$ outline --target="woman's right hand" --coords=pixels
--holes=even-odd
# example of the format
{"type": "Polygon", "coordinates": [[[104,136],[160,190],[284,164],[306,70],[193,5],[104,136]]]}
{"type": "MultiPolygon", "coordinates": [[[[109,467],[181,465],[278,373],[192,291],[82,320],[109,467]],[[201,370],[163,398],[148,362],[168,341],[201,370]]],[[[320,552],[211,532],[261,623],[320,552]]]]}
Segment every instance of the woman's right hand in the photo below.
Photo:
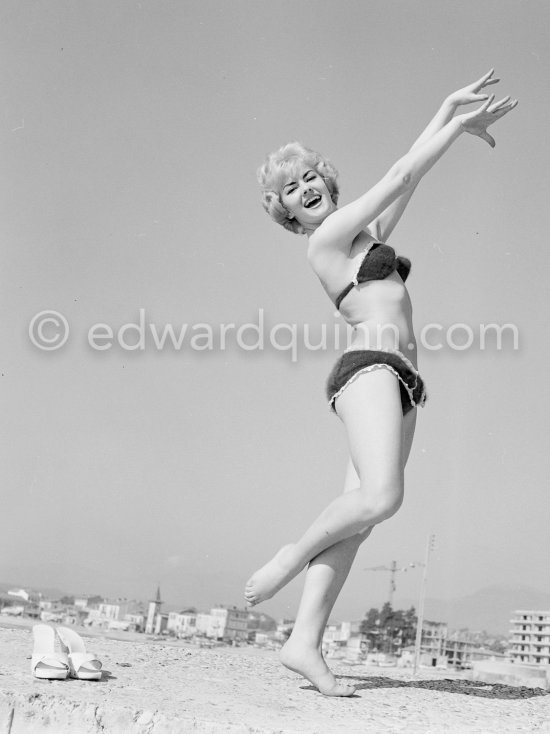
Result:
{"type": "Polygon", "coordinates": [[[456,108],[461,105],[477,102],[488,100],[489,95],[481,93],[484,88],[488,86],[499,82],[500,78],[493,78],[494,69],[491,69],[478,80],[454,92],[447,97],[447,101],[456,108]]]}
{"type": "Polygon", "coordinates": [[[492,96],[478,109],[470,113],[465,113],[457,116],[455,119],[459,120],[462,127],[466,132],[479,137],[487,142],[491,147],[495,147],[495,139],[487,132],[487,128],[518,105],[518,100],[512,100],[509,96],[505,97],[498,102],[494,103],[494,95],[490,95],[492,96]]]}

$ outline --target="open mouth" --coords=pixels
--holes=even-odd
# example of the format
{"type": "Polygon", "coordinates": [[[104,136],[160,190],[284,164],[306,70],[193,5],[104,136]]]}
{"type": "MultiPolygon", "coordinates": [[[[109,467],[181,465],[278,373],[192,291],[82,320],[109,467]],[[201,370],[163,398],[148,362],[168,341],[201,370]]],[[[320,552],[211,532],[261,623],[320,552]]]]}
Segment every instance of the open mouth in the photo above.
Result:
{"type": "Polygon", "coordinates": [[[311,208],[317,205],[321,202],[321,197],[319,194],[315,194],[309,198],[304,202],[304,207],[307,208],[311,208]]]}

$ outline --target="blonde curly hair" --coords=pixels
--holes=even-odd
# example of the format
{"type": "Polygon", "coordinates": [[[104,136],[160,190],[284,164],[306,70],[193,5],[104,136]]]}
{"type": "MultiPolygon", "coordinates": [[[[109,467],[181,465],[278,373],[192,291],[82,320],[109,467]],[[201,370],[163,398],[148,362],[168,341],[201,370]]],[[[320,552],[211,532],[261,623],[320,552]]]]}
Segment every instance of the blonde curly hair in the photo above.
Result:
{"type": "Polygon", "coordinates": [[[338,172],[332,163],[318,153],[306,147],[299,142],[295,141],[283,146],[268,156],[265,162],[258,170],[257,175],[262,191],[262,205],[271,218],[291,232],[298,234],[304,234],[304,230],[297,220],[288,218],[288,210],[282,205],[280,193],[283,182],[287,180],[288,176],[293,174],[298,164],[305,164],[314,169],[324,180],[333,202],[336,206],[338,200],[339,190],[337,180],[338,172]]]}

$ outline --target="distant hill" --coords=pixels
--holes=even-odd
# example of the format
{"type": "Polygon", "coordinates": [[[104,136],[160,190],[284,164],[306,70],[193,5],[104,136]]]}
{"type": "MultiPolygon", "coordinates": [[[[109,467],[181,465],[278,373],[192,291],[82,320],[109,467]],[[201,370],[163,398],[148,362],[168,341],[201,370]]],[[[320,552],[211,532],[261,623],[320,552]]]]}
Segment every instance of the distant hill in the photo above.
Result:
{"type": "MultiPolygon", "coordinates": [[[[453,629],[468,628],[473,631],[478,630],[485,630],[490,633],[507,635],[510,629],[510,620],[514,611],[518,609],[550,610],[550,594],[529,587],[507,586],[490,586],[469,595],[447,601],[430,598],[426,599],[425,610],[425,618],[430,620],[447,622],[448,626],[453,629]]],[[[396,608],[407,608],[412,605],[417,609],[417,600],[408,600],[396,602],[396,608]]]]}

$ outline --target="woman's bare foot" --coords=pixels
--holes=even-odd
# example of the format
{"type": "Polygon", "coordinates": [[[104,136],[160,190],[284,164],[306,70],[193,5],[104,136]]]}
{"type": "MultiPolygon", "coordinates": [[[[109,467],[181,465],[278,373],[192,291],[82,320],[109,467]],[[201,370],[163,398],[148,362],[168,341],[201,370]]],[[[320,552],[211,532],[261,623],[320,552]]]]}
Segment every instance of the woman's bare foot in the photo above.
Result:
{"type": "Polygon", "coordinates": [[[272,560],[255,572],[246,584],[244,597],[249,605],[253,606],[270,598],[298,574],[303,568],[298,564],[294,551],[294,543],[282,547],[272,560]]]}
{"type": "Polygon", "coordinates": [[[328,667],[319,649],[315,647],[305,646],[291,637],[281,650],[280,657],[282,664],[289,669],[301,675],[311,682],[324,696],[340,696],[344,697],[353,695],[357,688],[351,684],[339,683],[328,667]]]}

